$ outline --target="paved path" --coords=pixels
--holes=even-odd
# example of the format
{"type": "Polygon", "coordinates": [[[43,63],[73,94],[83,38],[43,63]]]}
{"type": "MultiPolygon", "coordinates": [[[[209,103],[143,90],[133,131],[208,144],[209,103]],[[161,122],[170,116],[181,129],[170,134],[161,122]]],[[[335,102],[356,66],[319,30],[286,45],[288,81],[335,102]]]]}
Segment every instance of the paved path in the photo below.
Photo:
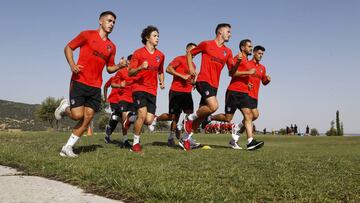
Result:
{"type": "Polygon", "coordinates": [[[57,181],[51,180],[45,178],[34,176],[22,176],[21,173],[14,169],[0,165],[0,202],[13,203],[82,203],[118,203],[122,202],[87,193],[86,193],[81,189],[77,187],[57,181]]]}

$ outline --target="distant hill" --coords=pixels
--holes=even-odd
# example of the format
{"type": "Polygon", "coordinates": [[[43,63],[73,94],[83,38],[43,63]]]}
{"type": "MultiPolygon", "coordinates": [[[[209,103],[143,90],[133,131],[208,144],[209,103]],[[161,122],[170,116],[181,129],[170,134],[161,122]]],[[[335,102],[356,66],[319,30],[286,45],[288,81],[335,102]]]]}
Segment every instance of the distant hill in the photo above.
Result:
{"type": "MultiPolygon", "coordinates": [[[[41,105],[37,104],[27,104],[4,100],[0,100],[0,130],[13,130],[13,129],[29,131],[36,131],[47,130],[51,126],[46,122],[41,121],[35,118],[35,114],[36,108],[41,105]]],[[[74,122],[67,118],[63,119],[59,125],[60,130],[70,130],[74,123],[74,122]]]]}

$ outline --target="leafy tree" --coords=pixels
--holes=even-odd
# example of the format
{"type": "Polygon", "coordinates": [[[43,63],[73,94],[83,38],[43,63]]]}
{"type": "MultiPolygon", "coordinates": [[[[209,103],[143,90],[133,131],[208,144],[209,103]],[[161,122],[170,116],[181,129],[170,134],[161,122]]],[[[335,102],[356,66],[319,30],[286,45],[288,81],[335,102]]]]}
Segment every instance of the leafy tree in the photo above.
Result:
{"type": "Polygon", "coordinates": [[[344,135],[343,122],[341,122],[341,126],[340,127],[341,131],[340,131],[342,136],[343,135],[344,135]]]}
{"type": "Polygon", "coordinates": [[[329,129],[326,133],[327,136],[336,136],[337,134],[337,132],[335,128],[334,129],[335,122],[332,120],[330,124],[331,124],[331,126],[330,131],[329,129]]]}
{"type": "Polygon", "coordinates": [[[53,127],[54,129],[54,122],[57,126],[58,124],[58,123],[54,116],[54,113],[57,107],[59,106],[61,99],[56,99],[52,97],[47,97],[36,110],[35,113],[35,117],[41,120],[41,121],[48,122],[52,129],[53,127]]]}
{"type": "Polygon", "coordinates": [[[336,113],[336,133],[339,137],[340,136],[342,135],[341,130],[340,119],[339,114],[339,110],[337,110],[336,113]]]}
{"type": "Polygon", "coordinates": [[[312,128],[310,131],[310,135],[315,136],[319,135],[318,130],[316,128],[312,128]]]}
{"type": "Polygon", "coordinates": [[[286,135],[286,129],[282,128],[279,130],[279,135],[286,135]]]}

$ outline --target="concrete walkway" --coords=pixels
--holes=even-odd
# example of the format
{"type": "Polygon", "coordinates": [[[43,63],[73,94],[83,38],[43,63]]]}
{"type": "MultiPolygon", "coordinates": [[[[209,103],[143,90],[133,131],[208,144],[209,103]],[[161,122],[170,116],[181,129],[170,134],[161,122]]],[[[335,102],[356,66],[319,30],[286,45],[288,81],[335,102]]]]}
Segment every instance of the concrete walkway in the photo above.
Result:
{"type": "Polygon", "coordinates": [[[14,169],[4,166],[0,166],[0,202],[15,203],[85,203],[118,203],[123,202],[110,199],[87,193],[86,193],[81,189],[77,187],[57,181],[51,180],[45,178],[34,176],[22,176],[21,173],[14,169]]]}

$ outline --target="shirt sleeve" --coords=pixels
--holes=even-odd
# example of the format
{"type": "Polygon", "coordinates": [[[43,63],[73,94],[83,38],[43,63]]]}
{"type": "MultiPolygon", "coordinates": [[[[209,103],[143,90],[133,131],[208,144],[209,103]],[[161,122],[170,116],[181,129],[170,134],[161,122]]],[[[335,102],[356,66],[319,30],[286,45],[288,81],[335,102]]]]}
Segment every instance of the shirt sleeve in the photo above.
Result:
{"type": "Polygon", "coordinates": [[[138,68],[139,64],[139,55],[137,51],[136,50],[133,54],[133,55],[130,62],[129,69],[133,69],[138,68]]]}
{"type": "Polygon", "coordinates": [[[226,62],[228,69],[229,70],[235,65],[233,55],[231,49],[226,62]]]}
{"type": "Polygon", "coordinates": [[[68,43],[68,46],[73,50],[74,50],[79,47],[84,45],[87,41],[89,33],[86,31],[84,31],[82,32],[72,40],[68,43]]]}
{"type": "Polygon", "coordinates": [[[115,48],[113,48],[110,56],[108,59],[107,64],[108,68],[110,66],[114,66],[115,64],[115,60],[116,50],[116,46],[115,45],[111,45],[115,48]]]}
{"type": "Polygon", "coordinates": [[[178,58],[176,58],[172,60],[169,65],[171,66],[176,70],[179,65],[180,65],[180,60],[179,62],[178,58]]]}
{"type": "Polygon", "coordinates": [[[201,42],[201,43],[190,51],[193,56],[197,55],[198,53],[203,52],[206,48],[206,42],[201,42]]]}

